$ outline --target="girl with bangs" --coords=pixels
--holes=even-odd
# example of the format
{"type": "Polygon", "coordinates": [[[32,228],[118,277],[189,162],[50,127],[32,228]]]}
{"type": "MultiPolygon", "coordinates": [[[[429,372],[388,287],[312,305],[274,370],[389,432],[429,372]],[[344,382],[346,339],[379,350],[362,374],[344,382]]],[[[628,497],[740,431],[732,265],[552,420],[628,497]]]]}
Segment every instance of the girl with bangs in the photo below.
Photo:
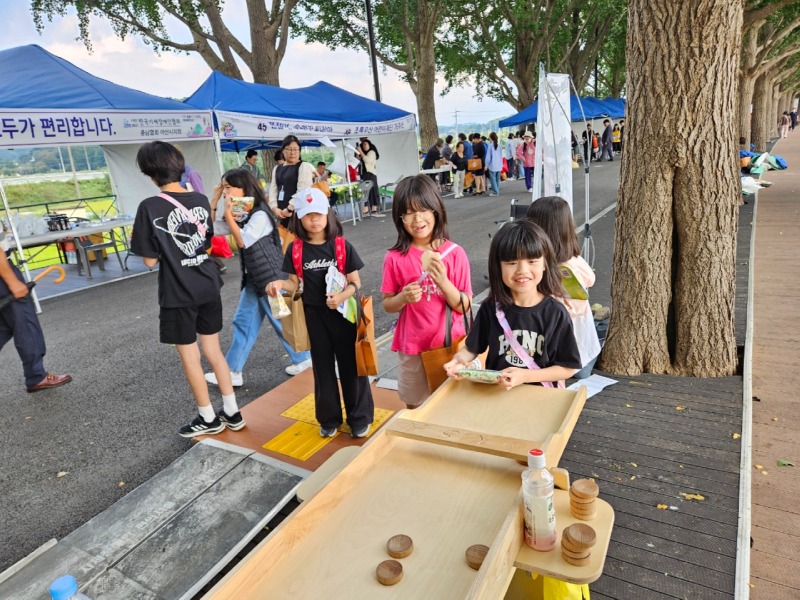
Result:
{"type": "Polygon", "coordinates": [[[563,388],[563,380],[572,376],[581,366],[580,356],[573,332],[571,318],[563,304],[556,299],[564,296],[559,270],[549,238],[540,227],[525,219],[506,224],[493,238],[489,253],[490,294],[479,310],[464,346],[445,367],[449,376],[459,379],[458,373],[488,348],[486,369],[501,371],[500,386],[507,390],[524,383],[534,383],[551,387],[555,381],[563,388]]]}
{"type": "Polygon", "coordinates": [[[444,346],[445,324],[449,306],[451,314],[449,325],[453,339],[465,335],[462,313],[470,309],[472,294],[469,262],[465,250],[448,239],[447,214],[436,183],[425,175],[404,178],[397,186],[393,198],[392,217],[398,233],[396,242],[384,258],[382,287],[384,311],[399,314],[391,349],[398,353],[398,392],[401,400],[410,408],[416,408],[429,396],[430,392],[420,353],[444,346]]]}

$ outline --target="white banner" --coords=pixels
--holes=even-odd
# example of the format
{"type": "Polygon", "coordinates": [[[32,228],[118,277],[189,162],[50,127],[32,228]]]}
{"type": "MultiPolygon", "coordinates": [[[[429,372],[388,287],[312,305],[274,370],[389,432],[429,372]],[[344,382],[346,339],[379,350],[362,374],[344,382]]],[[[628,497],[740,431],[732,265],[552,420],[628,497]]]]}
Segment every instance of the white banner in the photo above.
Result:
{"type": "Polygon", "coordinates": [[[318,139],[324,136],[335,139],[394,133],[416,130],[416,120],[413,114],[394,120],[374,123],[356,122],[331,122],[307,120],[292,120],[223,111],[214,111],[217,119],[221,139],[226,140],[242,139],[269,140],[279,140],[292,133],[300,139],[318,139]]]}
{"type": "Polygon", "coordinates": [[[570,109],[570,87],[568,74],[545,73],[541,68],[538,104],[537,129],[537,158],[535,166],[533,188],[533,200],[545,196],[560,196],[567,201],[571,209],[573,205],[570,109]],[[542,193],[542,178],[544,182],[544,189],[542,193]]]}
{"type": "Polygon", "coordinates": [[[213,138],[213,126],[210,112],[200,111],[149,111],[133,110],[129,111],[22,109],[0,109],[0,147],[53,146],[72,144],[114,144],[160,140],[167,141],[213,138]]]}

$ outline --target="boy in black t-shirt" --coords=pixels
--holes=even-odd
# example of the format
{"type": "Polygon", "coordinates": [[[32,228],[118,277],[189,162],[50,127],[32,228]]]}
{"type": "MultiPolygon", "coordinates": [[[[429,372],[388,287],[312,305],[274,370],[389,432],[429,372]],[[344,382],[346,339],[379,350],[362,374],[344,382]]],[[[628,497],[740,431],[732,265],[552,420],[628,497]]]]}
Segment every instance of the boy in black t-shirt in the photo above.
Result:
{"type": "Polygon", "coordinates": [[[228,366],[219,344],[218,334],[222,327],[221,280],[216,267],[207,253],[213,234],[210,205],[205,195],[186,191],[179,183],[185,166],[182,154],[171,144],[157,141],[145,144],[139,149],[136,160],[138,168],[160,188],[161,194],[145,199],[138,207],[131,243],[132,251],[143,258],[145,264],[151,268],[159,263],[158,286],[160,342],[175,345],[200,414],[196,419],[179,430],[179,435],[189,438],[205,434],[217,434],[228,428],[234,430],[241,429],[245,424],[237,405],[228,366]],[[217,378],[223,401],[223,410],[215,414],[204,377],[197,340],[198,335],[204,353],[217,378]]]}

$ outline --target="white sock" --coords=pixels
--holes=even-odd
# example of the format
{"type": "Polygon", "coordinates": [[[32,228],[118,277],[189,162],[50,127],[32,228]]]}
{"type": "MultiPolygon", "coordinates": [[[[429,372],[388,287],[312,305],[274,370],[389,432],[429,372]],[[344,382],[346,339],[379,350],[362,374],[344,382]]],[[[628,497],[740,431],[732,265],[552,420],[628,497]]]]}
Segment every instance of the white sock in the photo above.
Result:
{"type": "Polygon", "coordinates": [[[204,406],[198,406],[198,411],[203,420],[207,423],[212,422],[216,416],[212,405],[211,404],[204,406]]]}
{"type": "Polygon", "coordinates": [[[238,412],[239,410],[236,400],[235,392],[229,395],[222,395],[223,405],[223,409],[227,416],[232,416],[238,412]]]}

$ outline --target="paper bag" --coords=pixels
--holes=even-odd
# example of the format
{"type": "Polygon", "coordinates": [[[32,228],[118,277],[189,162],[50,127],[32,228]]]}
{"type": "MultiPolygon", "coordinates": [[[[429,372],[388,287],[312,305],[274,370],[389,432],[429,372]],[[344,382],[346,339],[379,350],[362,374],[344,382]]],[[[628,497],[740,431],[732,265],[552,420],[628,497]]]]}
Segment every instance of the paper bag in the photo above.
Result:
{"type": "Polygon", "coordinates": [[[374,319],[372,296],[361,296],[360,301],[361,307],[358,324],[356,342],[356,348],[357,372],[359,376],[377,376],[378,372],[377,359],[377,349],[375,340],[374,319]]]}
{"type": "Polygon", "coordinates": [[[310,350],[310,344],[302,299],[302,295],[295,291],[292,295],[287,297],[286,301],[291,311],[290,315],[281,319],[282,333],[285,340],[298,352],[310,350]]]}
{"type": "Polygon", "coordinates": [[[282,254],[283,252],[285,255],[288,245],[297,237],[282,225],[278,225],[278,231],[282,246],[282,254]]]}

